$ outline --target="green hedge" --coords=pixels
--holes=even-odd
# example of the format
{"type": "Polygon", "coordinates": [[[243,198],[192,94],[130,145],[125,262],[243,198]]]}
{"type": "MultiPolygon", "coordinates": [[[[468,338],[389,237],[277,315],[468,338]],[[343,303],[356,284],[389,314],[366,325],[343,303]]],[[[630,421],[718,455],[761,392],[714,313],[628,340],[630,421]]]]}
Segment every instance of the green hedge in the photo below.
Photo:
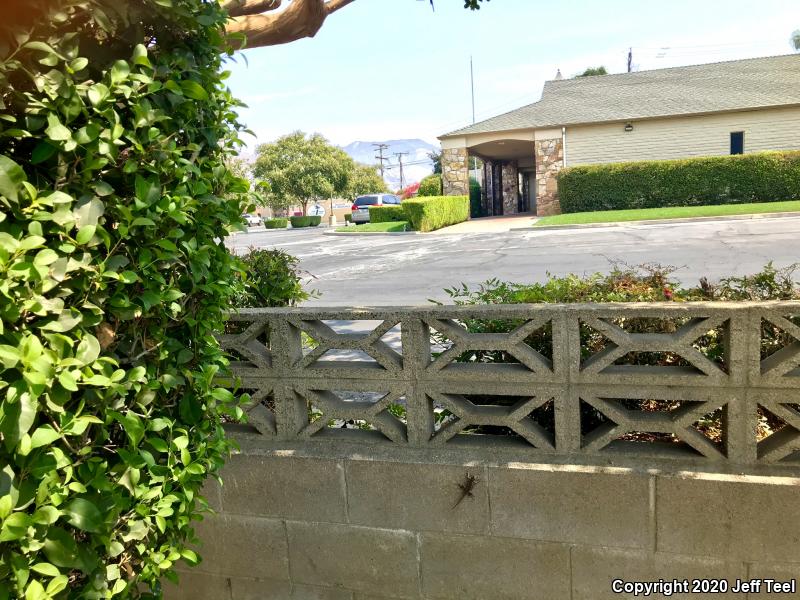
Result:
{"type": "Polygon", "coordinates": [[[403,207],[405,203],[405,202],[399,206],[395,205],[375,206],[369,206],[370,223],[393,222],[398,222],[407,221],[408,217],[403,207]]]}
{"type": "Polygon", "coordinates": [[[441,196],[410,199],[403,201],[402,206],[408,220],[416,231],[426,232],[436,230],[443,227],[468,220],[470,215],[469,197],[465,196],[441,196]]]}
{"type": "Polygon", "coordinates": [[[293,228],[297,228],[308,227],[311,225],[311,218],[313,217],[307,216],[291,216],[289,220],[293,228]]]}
{"type": "Polygon", "coordinates": [[[420,182],[420,186],[418,192],[417,197],[427,197],[440,196],[442,193],[442,175],[436,173],[426,177],[420,182]]]}
{"type": "Polygon", "coordinates": [[[288,224],[288,219],[284,218],[274,218],[272,219],[268,219],[264,221],[265,228],[270,229],[285,229],[288,224]]]}
{"type": "Polygon", "coordinates": [[[728,204],[800,199],[800,152],[765,152],[743,155],[659,161],[646,161],[571,167],[561,171],[557,177],[561,209],[563,213],[609,210],[728,204]]]}
{"type": "Polygon", "coordinates": [[[309,226],[314,227],[320,225],[322,217],[320,216],[310,216],[309,219],[309,226]]]}

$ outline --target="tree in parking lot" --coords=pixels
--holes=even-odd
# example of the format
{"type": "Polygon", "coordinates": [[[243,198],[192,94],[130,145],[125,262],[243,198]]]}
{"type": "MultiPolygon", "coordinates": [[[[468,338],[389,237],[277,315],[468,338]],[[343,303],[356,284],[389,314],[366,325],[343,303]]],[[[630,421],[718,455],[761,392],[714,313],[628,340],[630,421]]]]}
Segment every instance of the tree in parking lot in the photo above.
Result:
{"type": "Polygon", "coordinates": [[[377,167],[358,163],[355,163],[353,169],[346,198],[353,199],[358,196],[373,193],[380,193],[389,192],[385,182],[377,172],[377,167]]]}
{"type": "Polygon", "coordinates": [[[330,144],[322,135],[315,133],[309,136],[299,131],[279,138],[274,142],[260,145],[257,149],[257,156],[253,169],[254,176],[269,183],[268,202],[273,208],[277,206],[287,207],[293,204],[301,204],[304,216],[309,202],[344,196],[348,191],[353,175],[353,160],[341,149],[330,144]]]}

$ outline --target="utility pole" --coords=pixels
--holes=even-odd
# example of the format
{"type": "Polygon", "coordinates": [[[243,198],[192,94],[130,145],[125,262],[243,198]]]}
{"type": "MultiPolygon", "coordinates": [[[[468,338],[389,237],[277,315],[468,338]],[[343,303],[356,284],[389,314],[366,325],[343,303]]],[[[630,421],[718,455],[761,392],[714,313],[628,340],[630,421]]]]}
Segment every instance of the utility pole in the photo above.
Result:
{"type": "Polygon", "coordinates": [[[632,70],[633,62],[632,47],[629,47],[629,50],[627,60],[627,71],[628,73],[632,72],[632,70]]]}
{"type": "Polygon", "coordinates": [[[379,154],[374,157],[379,161],[379,166],[382,180],[384,176],[384,161],[388,161],[388,157],[383,157],[384,150],[389,148],[388,144],[378,143],[373,143],[373,145],[379,154]]]}
{"type": "Polygon", "coordinates": [[[470,57],[470,71],[471,89],[472,111],[472,119],[473,125],[475,122],[475,105],[474,86],[473,63],[472,54],[470,57]]]}
{"type": "Polygon", "coordinates": [[[408,154],[408,152],[393,153],[398,159],[399,164],[400,182],[400,188],[402,191],[405,187],[405,184],[403,168],[402,157],[408,154]]]}

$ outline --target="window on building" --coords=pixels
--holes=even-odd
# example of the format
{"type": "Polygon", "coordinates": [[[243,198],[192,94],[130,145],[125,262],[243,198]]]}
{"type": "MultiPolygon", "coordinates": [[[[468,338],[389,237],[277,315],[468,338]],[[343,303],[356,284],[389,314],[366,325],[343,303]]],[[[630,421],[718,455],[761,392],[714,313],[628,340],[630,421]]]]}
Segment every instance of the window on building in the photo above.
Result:
{"type": "Polygon", "coordinates": [[[731,132],[730,137],[730,155],[743,154],[744,152],[744,134],[743,130],[738,132],[731,132]]]}

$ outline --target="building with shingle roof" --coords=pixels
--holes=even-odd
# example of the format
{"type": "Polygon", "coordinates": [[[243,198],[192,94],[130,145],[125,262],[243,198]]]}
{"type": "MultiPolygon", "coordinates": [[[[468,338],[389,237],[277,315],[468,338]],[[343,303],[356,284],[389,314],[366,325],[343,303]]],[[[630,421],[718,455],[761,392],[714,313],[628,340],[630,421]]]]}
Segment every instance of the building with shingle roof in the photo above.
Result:
{"type": "Polygon", "coordinates": [[[483,159],[484,214],[493,215],[532,211],[542,215],[558,212],[556,175],[563,166],[641,160],[656,160],[774,150],[800,149],[800,55],[795,54],[626,73],[546,81],[539,101],[439,136],[442,143],[445,187],[449,193],[462,193],[467,181],[466,167],[468,155],[483,159]]]}

